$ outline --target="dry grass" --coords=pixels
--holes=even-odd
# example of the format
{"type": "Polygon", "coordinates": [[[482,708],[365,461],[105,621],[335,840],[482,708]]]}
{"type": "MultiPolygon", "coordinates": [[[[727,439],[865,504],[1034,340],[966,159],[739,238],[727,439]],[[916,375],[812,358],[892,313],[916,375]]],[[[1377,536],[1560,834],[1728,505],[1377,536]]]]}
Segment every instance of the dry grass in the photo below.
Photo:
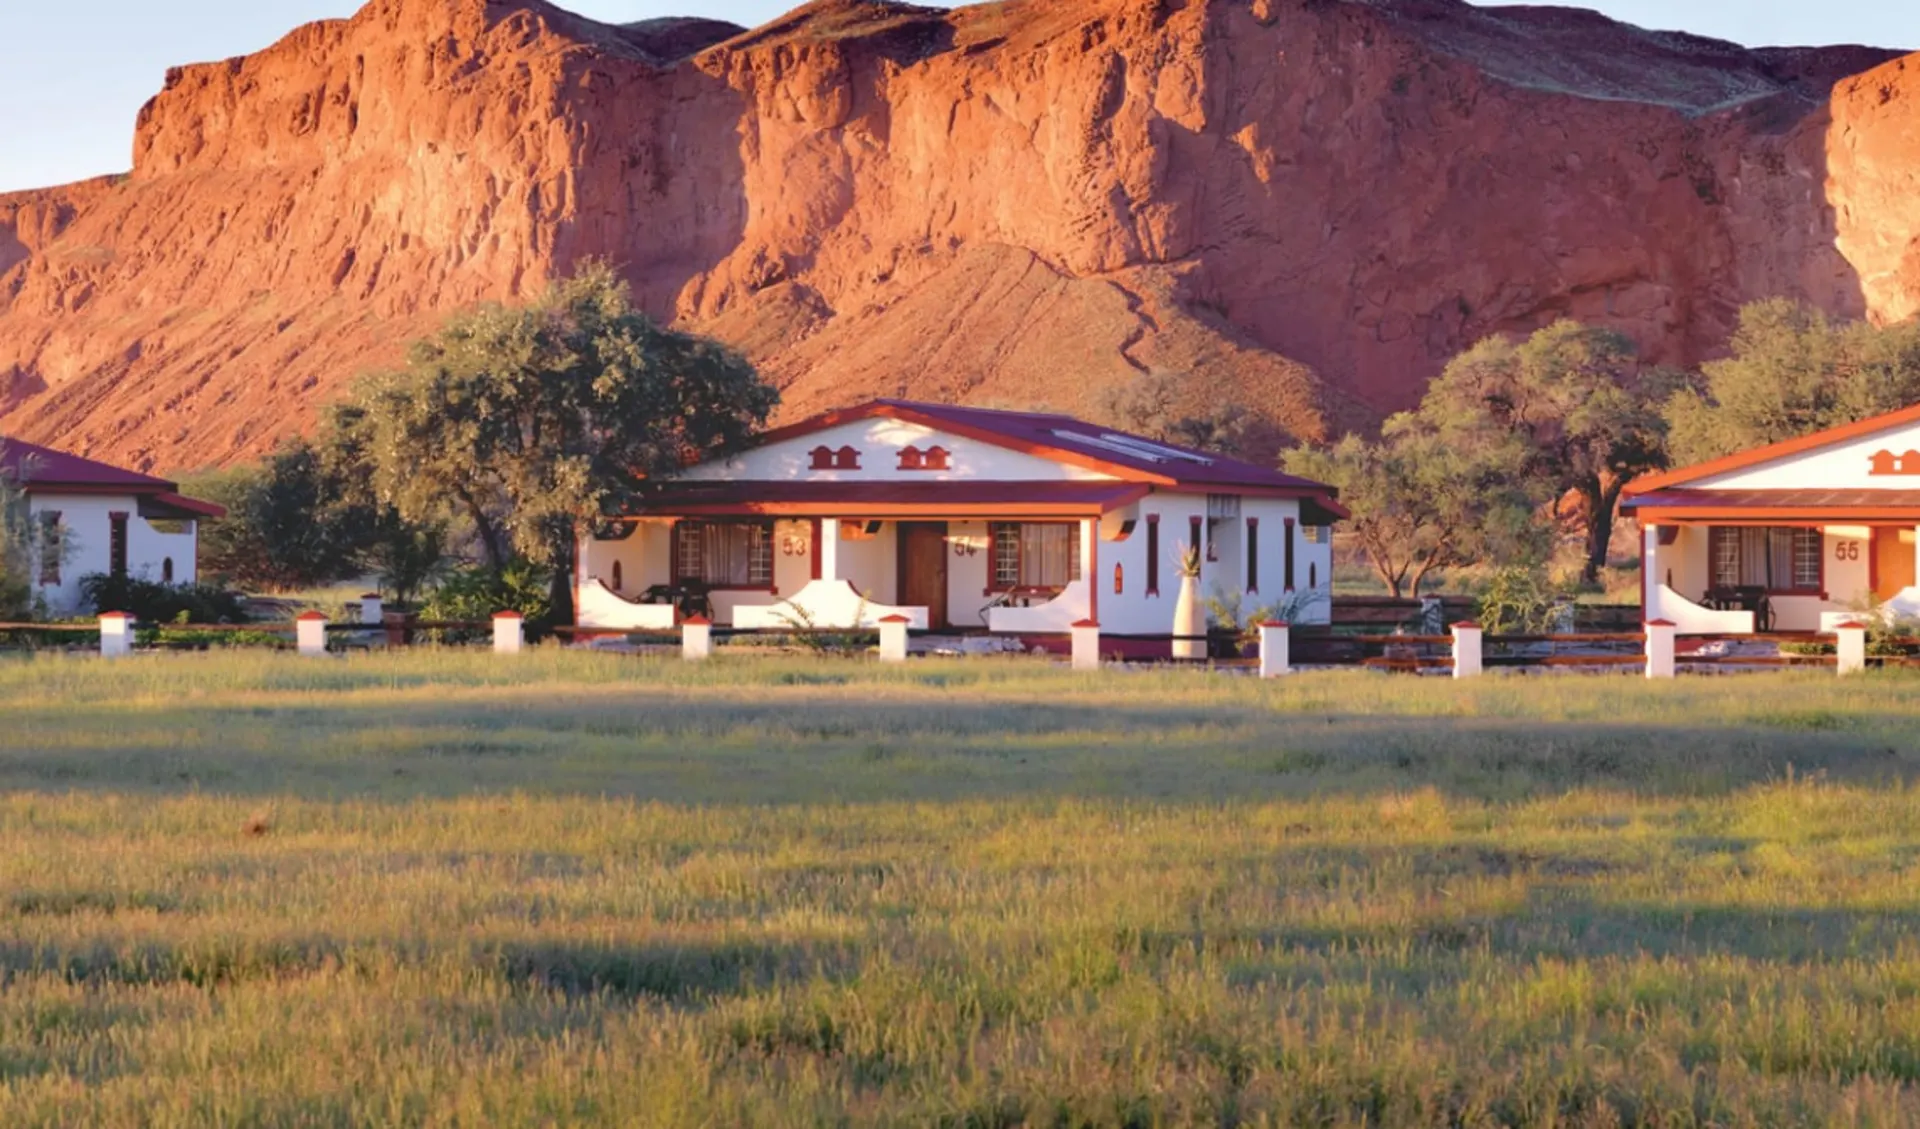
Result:
{"type": "Polygon", "coordinates": [[[1170,672],[1083,677],[1028,663],[651,662],[541,651],[515,663],[445,652],[321,662],[261,654],[0,662],[0,1125],[1908,1125],[1920,1120],[1920,963],[1920,679],[1795,675],[1648,683],[1632,678],[1489,679],[1469,686],[1341,673],[1269,683],[1170,672]]]}

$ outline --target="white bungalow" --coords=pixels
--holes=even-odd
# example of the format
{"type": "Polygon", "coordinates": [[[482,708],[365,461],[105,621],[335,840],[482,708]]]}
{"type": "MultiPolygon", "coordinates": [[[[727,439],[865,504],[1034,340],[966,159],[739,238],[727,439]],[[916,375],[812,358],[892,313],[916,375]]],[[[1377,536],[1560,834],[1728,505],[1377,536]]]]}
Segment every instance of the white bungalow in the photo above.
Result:
{"type": "Polygon", "coordinates": [[[130,575],[172,584],[188,584],[196,580],[198,521],[226,514],[220,506],[180,495],[173,482],[40,446],[0,437],[0,474],[25,492],[30,519],[37,526],[39,547],[33,577],[33,592],[57,616],[83,611],[80,579],[90,574],[130,575]]]}
{"type": "MultiPolygon", "coordinates": [[[[745,628],[872,625],[884,616],[905,615],[917,629],[1011,635],[1065,633],[1078,621],[1097,620],[1108,635],[1164,636],[1173,632],[1180,546],[1203,546],[1201,592],[1245,593],[1249,610],[1304,593],[1331,596],[1331,523],[1347,515],[1326,486],[1232,459],[1144,439],[1063,416],[880,400],[769,432],[744,454],[696,467],[648,489],[644,501],[581,546],[575,589],[582,627],[668,629],[691,606],[710,605],[714,622],[745,628]]],[[[1301,622],[1326,622],[1329,600],[1302,602],[1301,622]]]]}
{"type": "Polygon", "coordinates": [[[1920,615],[1920,588],[1916,588],[1916,528],[1920,526],[1920,404],[1897,412],[1634,481],[1623,496],[1622,511],[1637,517],[1643,528],[1643,606],[1645,618],[1670,620],[1685,634],[1823,631],[1876,599],[1895,615],[1920,615]]]}

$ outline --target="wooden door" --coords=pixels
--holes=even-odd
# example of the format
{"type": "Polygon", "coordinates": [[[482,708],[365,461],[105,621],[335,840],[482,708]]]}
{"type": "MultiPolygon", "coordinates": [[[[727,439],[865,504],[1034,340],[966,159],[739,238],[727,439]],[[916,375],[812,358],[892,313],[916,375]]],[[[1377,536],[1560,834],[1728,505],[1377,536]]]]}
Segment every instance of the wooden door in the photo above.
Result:
{"type": "Polygon", "coordinates": [[[1916,583],[1916,531],[1911,528],[1876,527],[1873,531],[1874,575],[1874,591],[1881,599],[1889,599],[1916,583]]]}
{"type": "Polygon", "coordinates": [[[928,607],[928,626],[936,630],[948,627],[948,600],[947,527],[944,523],[908,522],[900,524],[899,565],[899,603],[906,607],[928,607]]]}

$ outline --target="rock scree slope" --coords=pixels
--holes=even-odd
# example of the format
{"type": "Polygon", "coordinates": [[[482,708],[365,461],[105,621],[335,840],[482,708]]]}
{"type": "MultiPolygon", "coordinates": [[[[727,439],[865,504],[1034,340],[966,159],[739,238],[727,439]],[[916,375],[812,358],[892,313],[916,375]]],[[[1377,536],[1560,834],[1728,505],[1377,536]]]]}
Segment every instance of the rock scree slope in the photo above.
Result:
{"type": "Polygon", "coordinates": [[[252,457],[302,428],[359,373],[399,361],[405,342],[464,304],[526,297],[589,255],[620,263],[649,311],[736,342],[784,389],[786,417],[878,394],[1091,411],[1108,390],[1155,372],[1177,373],[1192,407],[1237,399],[1304,437],[1324,436],[1410,404],[1450,355],[1479,337],[1576,315],[1628,330],[1655,359],[1692,364],[1722,346],[1742,301],[1784,293],[1844,316],[1906,317],[1920,308],[1920,58],[1865,48],[1754,51],[1555,8],[1478,9],[1454,0],[1019,0],[941,11],[862,0],[820,0],[752,32],[700,18],[606,26],[535,0],[374,0],[352,18],[303,26],[258,55],[175,69],[138,119],[131,174],[0,197],[0,431],[149,469],[176,470],[252,457]]]}

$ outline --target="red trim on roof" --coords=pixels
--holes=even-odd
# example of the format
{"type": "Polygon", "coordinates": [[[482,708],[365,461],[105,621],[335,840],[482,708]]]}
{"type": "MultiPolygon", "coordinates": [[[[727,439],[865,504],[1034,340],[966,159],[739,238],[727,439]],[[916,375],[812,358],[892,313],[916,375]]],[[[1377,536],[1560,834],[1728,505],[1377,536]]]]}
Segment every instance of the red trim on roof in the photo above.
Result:
{"type": "Polygon", "coordinates": [[[668,480],[649,484],[626,516],[790,515],[820,517],[987,516],[1094,516],[1128,505],[1152,492],[1149,485],[1123,482],[921,481],[840,481],[668,480]]]}
{"type": "Polygon", "coordinates": [[[167,492],[153,496],[152,501],[156,504],[185,511],[200,516],[210,518],[224,518],[228,512],[224,506],[171,492],[167,492]]]}
{"type": "Polygon", "coordinates": [[[1886,490],[1867,488],[1840,489],[1669,489],[1648,492],[1622,502],[1622,512],[1638,517],[1644,524],[1722,518],[1732,522],[1771,519],[1796,519],[1814,522],[1897,520],[1920,525],[1920,490],[1886,490]]]}
{"type": "Polygon", "coordinates": [[[1920,420],[1920,403],[1903,409],[1705,462],[1637,478],[1627,486],[1625,493],[1629,496],[1725,473],[1872,434],[1879,431],[1920,420]]]}

